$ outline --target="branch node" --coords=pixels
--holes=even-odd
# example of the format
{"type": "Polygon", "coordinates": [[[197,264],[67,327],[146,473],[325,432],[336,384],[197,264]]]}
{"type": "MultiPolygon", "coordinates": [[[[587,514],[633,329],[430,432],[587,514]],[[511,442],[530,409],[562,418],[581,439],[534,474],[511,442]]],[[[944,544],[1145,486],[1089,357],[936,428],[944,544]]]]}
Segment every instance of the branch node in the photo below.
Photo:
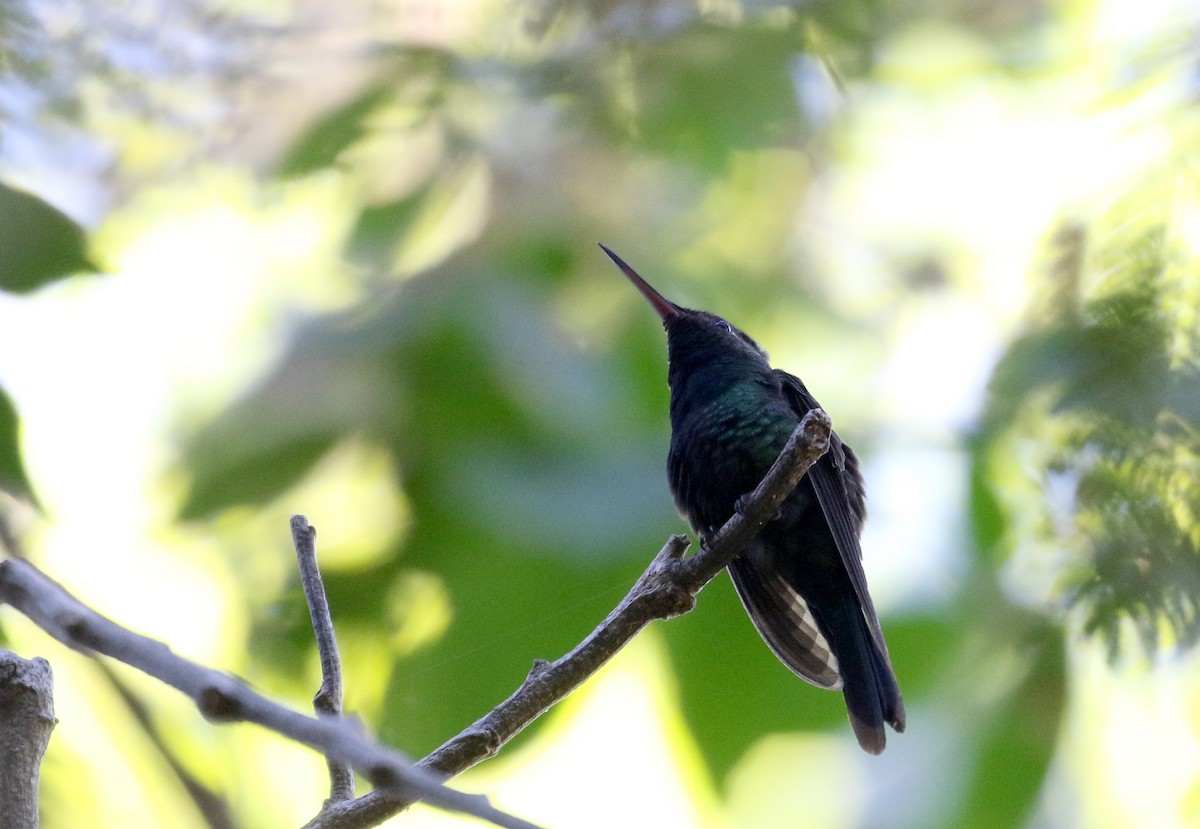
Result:
{"type": "Polygon", "coordinates": [[[482,728],[478,736],[481,743],[485,746],[486,756],[491,757],[497,755],[506,741],[494,730],[490,728],[482,728]]]}
{"type": "Polygon", "coordinates": [[[228,722],[243,719],[243,706],[233,693],[218,684],[214,683],[205,686],[201,689],[197,697],[197,704],[201,712],[206,719],[216,722],[228,722]]]}
{"type": "Polygon", "coordinates": [[[340,694],[334,689],[323,683],[313,698],[313,703],[314,711],[321,715],[326,715],[336,717],[340,716],[340,694]]]}
{"type": "Polygon", "coordinates": [[[62,610],[54,615],[54,622],[75,645],[84,646],[85,635],[87,630],[87,622],[85,617],[71,608],[62,610]]]}
{"type": "Polygon", "coordinates": [[[295,537],[300,538],[304,538],[309,541],[315,539],[316,535],[316,528],[308,522],[307,518],[304,515],[298,514],[291,517],[290,522],[290,527],[295,537]]]}
{"type": "Polygon", "coordinates": [[[484,723],[476,722],[457,737],[456,742],[472,746],[471,750],[482,758],[490,758],[496,755],[505,743],[505,739],[493,728],[484,723]]]}
{"type": "Polygon", "coordinates": [[[371,783],[374,788],[379,789],[388,789],[398,787],[401,783],[401,779],[396,773],[394,767],[387,763],[380,763],[364,771],[364,775],[371,783]]]}
{"type": "Polygon", "coordinates": [[[661,618],[671,618],[691,611],[696,606],[696,598],[695,591],[688,586],[673,582],[662,587],[657,594],[657,601],[661,618]]]}
{"type": "Polygon", "coordinates": [[[681,559],[690,546],[691,542],[688,536],[683,534],[675,534],[670,536],[666,544],[660,551],[656,558],[660,557],[670,560],[677,560],[681,559]]]}

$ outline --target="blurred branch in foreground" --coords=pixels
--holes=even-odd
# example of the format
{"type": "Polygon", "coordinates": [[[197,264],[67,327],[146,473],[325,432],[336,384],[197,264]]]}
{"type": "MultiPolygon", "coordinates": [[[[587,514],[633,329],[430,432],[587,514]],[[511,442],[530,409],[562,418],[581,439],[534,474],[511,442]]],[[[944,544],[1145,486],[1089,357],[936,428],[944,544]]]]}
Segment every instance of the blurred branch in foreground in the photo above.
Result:
{"type": "Polygon", "coordinates": [[[83,653],[101,653],[144,671],[190,696],[207,719],[216,722],[254,722],[333,757],[347,762],[379,786],[444,809],[467,813],[511,829],[528,829],[533,825],[495,810],[483,796],[474,796],[448,789],[426,771],[412,767],[400,753],[369,741],[347,722],[307,717],[266,699],[232,677],[177,656],[162,643],[125,629],[80,603],[65,590],[26,561],[0,560],[0,599],[21,612],[56,639],[83,653]]]}

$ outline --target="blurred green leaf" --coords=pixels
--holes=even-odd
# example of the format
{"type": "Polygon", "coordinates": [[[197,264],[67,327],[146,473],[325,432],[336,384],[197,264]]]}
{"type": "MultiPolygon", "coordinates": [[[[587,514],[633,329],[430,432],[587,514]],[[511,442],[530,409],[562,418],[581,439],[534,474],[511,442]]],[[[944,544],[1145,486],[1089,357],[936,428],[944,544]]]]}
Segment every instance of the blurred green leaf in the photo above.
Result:
{"type": "Polygon", "coordinates": [[[828,730],[846,725],[845,706],[841,694],[816,689],[796,677],[766,648],[744,611],[727,576],[722,574],[702,591],[695,610],[663,626],[677,678],[684,713],[701,748],[702,755],[715,779],[721,782],[750,745],[765,733],[804,730],[828,730]]]}
{"type": "Polygon", "coordinates": [[[435,105],[443,91],[443,79],[451,74],[455,63],[451,54],[436,48],[411,47],[388,55],[383,80],[372,84],[352,98],[315,121],[284,155],[277,169],[279,175],[285,177],[301,176],[336,164],[343,152],[353,146],[372,129],[371,118],[390,104],[406,108],[409,120],[420,120],[435,105]]]}
{"type": "Polygon", "coordinates": [[[0,388],[0,488],[20,497],[32,498],[32,488],[26,474],[21,458],[18,439],[19,421],[16,411],[11,401],[4,391],[0,388]]]}
{"type": "Polygon", "coordinates": [[[0,289],[18,293],[31,291],[51,281],[81,272],[95,270],[86,255],[86,235],[83,229],[56,208],[35,196],[0,183],[0,289]]]}
{"type": "Polygon", "coordinates": [[[883,620],[890,655],[902,693],[907,700],[920,699],[935,691],[943,675],[948,658],[961,644],[964,633],[962,623],[945,613],[931,614],[883,620]]]}
{"type": "Polygon", "coordinates": [[[230,462],[223,463],[216,457],[209,462],[193,464],[191,485],[188,496],[179,513],[180,520],[194,520],[208,516],[220,509],[237,503],[258,503],[268,500],[292,485],[320,459],[335,443],[337,436],[332,433],[287,437],[282,435],[275,441],[244,448],[236,460],[231,457],[234,450],[215,439],[212,444],[202,444],[199,452],[210,446],[213,452],[225,453],[230,462]]]}
{"type": "Polygon", "coordinates": [[[1041,625],[1019,644],[1024,673],[1016,687],[1004,694],[996,709],[988,712],[983,736],[963,806],[946,826],[1006,829],[1027,825],[1040,796],[1061,729],[1066,687],[1064,643],[1061,630],[1055,625],[1041,625]]]}
{"type": "Polygon", "coordinates": [[[722,168],[734,150],[775,146],[794,146],[802,124],[795,91],[790,78],[791,63],[803,52],[803,36],[798,23],[781,29],[768,28],[730,29],[699,25],[639,53],[636,66],[637,126],[639,141],[648,151],[680,157],[708,170],[722,168]]]}
{"type": "Polygon", "coordinates": [[[1087,608],[1085,631],[1103,633],[1115,656],[1123,619],[1132,621],[1144,644],[1152,650],[1163,644],[1161,622],[1165,621],[1175,637],[1172,643],[1189,647],[1200,641],[1200,523],[1196,516],[1195,483],[1200,472],[1200,452],[1183,450],[1167,454],[1131,441],[1114,457],[1099,457],[1083,475],[1078,488],[1079,524],[1090,540],[1090,571],[1078,580],[1071,593],[1073,599],[1082,600],[1087,608]]]}
{"type": "Polygon", "coordinates": [[[368,207],[361,212],[352,230],[346,245],[346,256],[353,263],[379,271],[387,272],[391,269],[396,242],[417,214],[423,202],[421,190],[411,195],[387,204],[368,207]]]}
{"type": "Polygon", "coordinates": [[[372,401],[395,395],[384,374],[374,371],[370,359],[354,360],[331,341],[346,345],[335,325],[330,334],[331,354],[312,347],[298,349],[258,388],[188,439],[184,450],[191,482],[179,517],[193,521],[234,505],[267,503],[293,485],[342,437],[354,434],[370,420],[360,416],[360,407],[373,412],[372,401]]]}
{"type": "Polygon", "coordinates": [[[279,164],[278,173],[282,176],[301,176],[332,165],[336,162],[341,153],[363,137],[366,131],[365,120],[385,101],[393,94],[393,86],[389,83],[375,85],[314,123],[300,139],[292,146],[279,164]]]}
{"type": "Polygon", "coordinates": [[[1154,278],[1122,281],[1116,290],[1088,304],[1079,319],[1073,319],[1027,334],[1012,345],[994,373],[992,384],[992,416],[1008,419],[1027,396],[1044,389],[1054,394],[1053,409],[1108,417],[1150,425],[1167,402],[1170,379],[1167,325],[1158,309],[1161,299],[1154,278]]]}
{"type": "MultiPolygon", "coordinates": [[[[812,687],[788,671],[762,642],[751,625],[727,577],[721,576],[704,590],[696,610],[664,626],[685,712],[710,773],[721,782],[749,747],[766,733],[786,731],[832,731],[853,744],[842,694],[812,687]]],[[[943,673],[945,662],[958,646],[963,630],[946,617],[925,616],[884,621],[890,654],[905,698],[911,701],[929,693],[943,673]]],[[[909,739],[889,732],[889,739],[909,739]]]]}
{"type": "Polygon", "coordinates": [[[971,459],[969,501],[970,528],[978,550],[993,560],[998,560],[998,548],[1010,529],[1010,523],[1003,507],[991,486],[992,474],[990,470],[989,450],[991,446],[986,440],[975,439],[971,443],[971,459]]]}
{"type": "Polygon", "coordinates": [[[395,663],[389,686],[380,736],[418,755],[427,752],[492,709],[517,689],[536,659],[556,659],[582,640],[620,600],[640,571],[640,563],[626,554],[581,565],[568,556],[530,555],[532,551],[507,544],[502,537],[479,545],[480,533],[462,533],[442,523],[414,536],[404,563],[435,570],[444,580],[454,609],[453,622],[442,639],[395,663]]]}
{"type": "MultiPolygon", "coordinates": [[[[1186,350],[1172,311],[1186,304],[1186,284],[1171,277],[1179,255],[1164,242],[1166,231],[1160,222],[1143,218],[1129,231],[1105,243],[1094,259],[1111,267],[1091,300],[1058,296],[1052,317],[1016,341],[994,371],[987,421],[990,438],[997,441],[1009,430],[1038,437],[1039,484],[1045,493],[1048,531],[1068,519],[1077,533],[1070,545],[1083,550],[1086,560],[1060,577],[1070,599],[1086,606],[1086,631],[1102,633],[1115,656],[1123,622],[1132,621],[1147,649],[1162,645],[1161,622],[1166,622],[1176,645],[1191,646],[1200,641],[1200,523],[1195,486],[1200,469],[1200,368],[1186,350]]],[[[1067,274],[1069,285],[1078,285],[1079,274],[1067,274]]]]}

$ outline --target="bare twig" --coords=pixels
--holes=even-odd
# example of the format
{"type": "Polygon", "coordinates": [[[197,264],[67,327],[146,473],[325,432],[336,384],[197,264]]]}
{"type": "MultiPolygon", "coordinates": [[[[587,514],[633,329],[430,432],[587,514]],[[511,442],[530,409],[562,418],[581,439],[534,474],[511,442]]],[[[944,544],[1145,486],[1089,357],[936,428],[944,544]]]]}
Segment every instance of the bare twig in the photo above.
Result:
{"type": "MultiPolygon", "coordinates": [[[[342,714],[343,685],[341,667],[333,624],[320,571],[316,559],[315,529],[303,515],[294,515],[290,522],[299,570],[320,656],[322,683],[313,701],[317,715],[340,719],[342,714]]],[[[354,797],[354,777],[350,765],[329,756],[327,760],[330,779],[330,802],[348,801],[354,797]]]]}
{"type": "Polygon", "coordinates": [[[26,615],[47,633],[72,648],[88,654],[101,653],[130,665],[189,695],[205,717],[214,722],[251,721],[351,765],[382,791],[392,791],[397,798],[419,800],[444,809],[470,814],[509,829],[535,829],[532,824],[494,809],[484,796],[470,795],[444,787],[434,773],[412,767],[401,753],[372,742],[346,721],[305,716],[266,699],[232,676],[202,666],[178,656],[163,643],[128,630],[88,608],[28,562],[11,559],[0,561],[0,599],[26,615]]]}
{"type": "Polygon", "coordinates": [[[101,672],[164,761],[190,798],[209,829],[234,829],[236,825],[230,812],[229,805],[221,795],[206,785],[190,771],[154,721],[146,705],[125,681],[114,672],[107,663],[96,662],[101,672]]]}
{"type": "MultiPolygon", "coordinates": [[[[520,687],[497,707],[419,762],[420,766],[448,778],[496,754],[505,743],[590,677],[651,621],[685,613],[694,606],[696,594],[740,552],[771,518],[809,469],[828,449],[832,424],[823,410],[810,411],[801,421],[764,480],[739,506],[738,512],[693,556],[683,559],[689,543],[685,536],[672,535],[622,601],[584,641],[554,663],[538,661],[520,687]]],[[[304,829],[360,829],[376,825],[411,804],[394,791],[376,790],[349,802],[329,808],[311,822],[304,829]]]]}
{"type": "Polygon", "coordinates": [[[53,680],[49,663],[40,657],[26,660],[6,650],[0,650],[0,828],[5,829],[36,829],[39,823],[38,793],[41,762],[55,724],[52,691],[53,680]]]}

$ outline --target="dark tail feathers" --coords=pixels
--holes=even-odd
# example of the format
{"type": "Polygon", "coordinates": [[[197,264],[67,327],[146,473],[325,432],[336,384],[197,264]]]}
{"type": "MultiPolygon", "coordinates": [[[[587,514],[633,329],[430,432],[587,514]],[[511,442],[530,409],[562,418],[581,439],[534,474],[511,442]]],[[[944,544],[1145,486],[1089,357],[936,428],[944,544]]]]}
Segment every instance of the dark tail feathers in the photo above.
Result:
{"type": "Polygon", "coordinates": [[[843,683],[843,692],[850,721],[860,746],[869,753],[880,754],[887,743],[883,725],[888,723],[896,732],[903,732],[905,725],[905,709],[893,671],[883,646],[877,644],[855,599],[842,600],[819,606],[810,601],[810,605],[837,658],[843,683]]]}

